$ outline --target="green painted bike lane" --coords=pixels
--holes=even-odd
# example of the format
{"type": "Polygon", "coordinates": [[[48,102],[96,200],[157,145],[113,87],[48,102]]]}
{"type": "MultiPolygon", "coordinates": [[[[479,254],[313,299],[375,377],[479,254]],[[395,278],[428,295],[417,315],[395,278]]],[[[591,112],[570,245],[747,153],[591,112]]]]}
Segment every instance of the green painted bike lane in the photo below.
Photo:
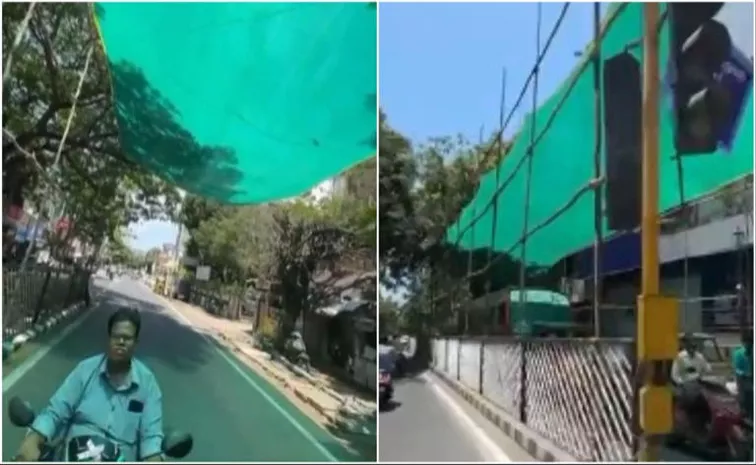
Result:
{"type": "MultiPolygon", "coordinates": [[[[15,395],[27,399],[36,409],[44,406],[59,384],[79,361],[102,350],[106,342],[106,324],[108,316],[116,305],[127,303],[138,305],[142,313],[142,329],[137,354],[154,372],[163,390],[164,424],[194,434],[194,449],[185,461],[264,461],[268,462],[291,461],[317,462],[330,461],[361,461],[369,458],[357,456],[348,450],[332,436],[299,410],[274,387],[226,351],[178,320],[172,310],[163,307],[156,297],[139,284],[129,282],[115,286],[115,292],[107,293],[104,301],[82,317],[82,323],[55,346],[3,393],[5,401],[15,395]]],[[[4,414],[2,422],[3,461],[9,460],[17,448],[24,434],[23,430],[13,427],[4,414]]]]}

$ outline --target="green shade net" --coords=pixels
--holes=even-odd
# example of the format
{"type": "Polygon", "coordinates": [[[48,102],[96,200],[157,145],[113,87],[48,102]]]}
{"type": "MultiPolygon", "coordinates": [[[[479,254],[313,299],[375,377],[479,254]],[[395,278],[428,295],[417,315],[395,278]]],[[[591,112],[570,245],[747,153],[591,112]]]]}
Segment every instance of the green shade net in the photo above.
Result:
{"type": "MultiPolygon", "coordinates": [[[[510,177],[529,148],[531,126],[535,118],[537,144],[533,151],[530,204],[528,226],[529,232],[550,217],[567,203],[594,175],[593,157],[595,140],[594,87],[592,67],[583,61],[554,95],[526,120],[509,153],[499,165],[499,186],[510,177]],[[559,103],[566,96],[566,101],[539,140],[538,135],[547,125],[559,103]],[[576,85],[569,91],[570,83],[576,79],[576,85]]],[[[523,231],[527,168],[524,162],[512,180],[497,197],[496,231],[492,239],[493,208],[487,208],[497,188],[495,169],[485,175],[473,200],[462,211],[456,223],[447,230],[446,241],[465,249],[490,247],[499,252],[511,252],[519,256],[519,244],[523,231]],[[473,226],[469,226],[482,212],[486,212],[473,226]]],[[[684,182],[687,199],[691,199],[712,192],[721,186],[753,171],[754,161],[753,95],[751,91],[748,96],[731,153],[720,150],[714,155],[684,158],[684,182]]],[[[526,259],[529,264],[550,265],[567,255],[594,242],[594,195],[591,190],[555,220],[527,238],[526,259]]],[[[608,28],[601,45],[601,57],[605,59],[623,52],[627,44],[637,41],[642,35],[642,4],[631,3],[622,8],[613,3],[608,13],[608,28]]],[[[679,205],[677,163],[674,159],[672,111],[665,102],[661,107],[660,152],[660,207],[663,211],[679,205]]],[[[668,26],[662,30],[660,64],[663,70],[667,62],[668,26]]],[[[631,50],[641,60],[641,50],[637,47],[631,50]]]]}
{"type": "Polygon", "coordinates": [[[95,5],[95,15],[109,65],[122,147],[128,156],[158,175],[192,193],[234,204],[265,202],[294,196],[376,154],[376,7],[371,3],[100,3],[95,5]]]}

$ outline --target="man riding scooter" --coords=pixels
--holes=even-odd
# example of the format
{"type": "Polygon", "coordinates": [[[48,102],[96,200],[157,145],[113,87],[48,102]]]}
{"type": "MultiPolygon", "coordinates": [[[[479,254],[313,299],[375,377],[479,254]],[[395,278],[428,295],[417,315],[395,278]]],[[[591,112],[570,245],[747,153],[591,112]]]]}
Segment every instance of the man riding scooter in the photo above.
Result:
{"type": "Polygon", "coordinates": [[[681,341],[683,348],[673,363],[671,377],[675,385],[675,400],[684,411],[689,421],[689,426],[698,434],[705,437],[711,418],[711,411],[707,401],[703,394],[700,381],[703,376],[711,372],[711,368],[704,356],[697,348],[694,340],[691,336],[686,334],[681,341]]]}
{"type": "Polygon", "coordinates": [[[754,387],[753,374],[753,329],[749,328],[744,332],[742,345],[735,350],[733,354],[733,365],[737,388],[737,392],[740,409],[743,417],[752,422],[753,418],[753,391],[754,387]]]}

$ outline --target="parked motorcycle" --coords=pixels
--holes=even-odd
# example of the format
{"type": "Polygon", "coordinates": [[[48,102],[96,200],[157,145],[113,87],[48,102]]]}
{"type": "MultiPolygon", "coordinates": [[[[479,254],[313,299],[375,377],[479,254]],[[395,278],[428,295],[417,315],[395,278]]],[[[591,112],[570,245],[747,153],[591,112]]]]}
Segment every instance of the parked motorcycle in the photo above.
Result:
{"type": "MultiPolygon", "coordinates": [[[[125,462],[118,444],[103,435],[85,435],[68,438],[61,437],[54,439],[42,447],[39,460],[41,462],[125,462]]],[[[193,445],[193,437],[189,434],[170,430],[166,430],[162,444],[163,453],[169,458],[178,459],[185,457],[191,452],[193,445]]],[[[29,428],[33,423],[36,417],[36,413],[28,403],[17,397],[12,397],[8,404],[8,416],[13,425],[20,428],[29,428]]]]}

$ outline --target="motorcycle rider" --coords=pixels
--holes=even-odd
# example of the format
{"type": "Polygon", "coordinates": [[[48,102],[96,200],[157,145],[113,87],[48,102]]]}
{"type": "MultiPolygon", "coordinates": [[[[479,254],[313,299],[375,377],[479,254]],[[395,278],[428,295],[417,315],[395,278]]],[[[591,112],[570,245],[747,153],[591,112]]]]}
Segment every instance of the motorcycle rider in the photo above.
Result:
{"type": "Polygon", "coordinates": [[[742,345],[733,352],[733,365],[737,386],[738,398],[742,415],[749,420],[753,420],[753,390],[754,386],[753,377],[753,329],[749,328],[745,332],[742,345]]]}
{"type": "Polygon", "coordinates": [[[88,358],[78,364],[51,398],[47,407],[38,415],[21,445],[17,457],[21,461],[33,462],[39,460],[42,446],[60,433],[64,434],[66,441],[78,436],[106,436],[119,446],[123,458],[127,461],[161,461],[163,433],[162,424],[162,395],[155,376],[144,364],[132,357],[141,328],[141,318],[138,310],[128,307],[121,307],[112,314],[108,321],[108,344],[106,353],[88,358]]]}
{"type": "Polygon", "coordinates": [[[671,372],[671,377],[676,386],[676,399],[685,411],[692,427],[699,433],[705,433],[711,414],[708,403],[703,395],[701,386],[699,382],[702,376],[711,372],[711,368],[704,356],[697,348],[694,340],[689,334],[685,334],[681,340],[683,348],[674,361],[671,372]]]}

